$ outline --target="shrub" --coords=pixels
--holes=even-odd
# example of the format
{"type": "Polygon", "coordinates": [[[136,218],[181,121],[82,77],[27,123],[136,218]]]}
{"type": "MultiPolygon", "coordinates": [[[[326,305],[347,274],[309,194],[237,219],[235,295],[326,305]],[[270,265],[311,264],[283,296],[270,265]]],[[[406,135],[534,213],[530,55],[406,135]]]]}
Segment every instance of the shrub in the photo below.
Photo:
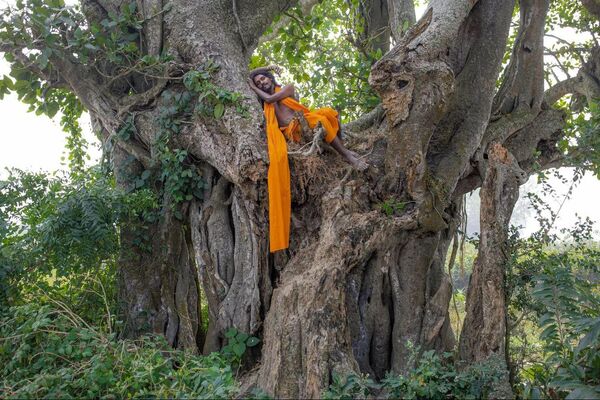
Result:
{"type": "Polygon", "coordinates": [[[54,305],[32,303],[9,308],[0,319],[0,398],[83,398],[129,398],[133,397],[180,398],[232,398],[238,390],[231,367],[221,354],[215,353],[205,357],[171,349],[162,337],[144,337],[135,341],[130,340],[118,341],[114,334],[105,334],[87,323],[64,304],[58,303],[54,305]]]}
{"type": "Polygon", "coordinates": [[[499,360],[491,358],[485,362],[468,366],[463,369],[456,363],[452,363],[452,353],[437,354],[433,351],[424,351],[418,359],[419,348],[413,348],[408,365],[415,363],[416,365],[404,375],[394,375],[389,373],[378,385],[365,375],[350,375],[344,378],[334,374],[332,383],[322,397],[328,399],[343,399],[364,398],[374,394],[377,398],[408,399],[474,399],[487,398],[493,390],[495,384],[502,378],[499,360]]]}

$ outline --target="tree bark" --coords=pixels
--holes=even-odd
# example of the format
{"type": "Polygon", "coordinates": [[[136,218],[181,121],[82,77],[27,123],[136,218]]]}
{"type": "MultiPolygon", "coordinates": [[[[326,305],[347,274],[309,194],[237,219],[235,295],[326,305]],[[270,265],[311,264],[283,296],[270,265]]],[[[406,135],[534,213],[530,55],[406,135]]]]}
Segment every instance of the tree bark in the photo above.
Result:
{"type": "MultiPolygon", "coordinates": [[[[507,348],[506,338],[507,322],[507,310],[505,284],[505,269],[509,256],[507,246],[508,228],[513,209],[518,197],[518,187],[525,182],[526,174],[521,170],[515,158],[500,144],[494,142],[489,151],[489,164],[486,177],[481,188],[480,229],[481,233],[477,257],[474,264],[468,288],[466,314],[460,338],[459,353],[461,359],[470,363],[483,361],[497,355],[508,378],[506,366],[507,348]]],[[[498,398],[514,397],[507,379],[496,388],[498,398]]]]}
{"type": "Polygon", "coordinates": [[[387,6],[389,17],[390,32],[395,42],[399,42],[402,36],[409,27],[413,25],[416,21],[415,9],[413,0],[387,0],[387,6]]]}

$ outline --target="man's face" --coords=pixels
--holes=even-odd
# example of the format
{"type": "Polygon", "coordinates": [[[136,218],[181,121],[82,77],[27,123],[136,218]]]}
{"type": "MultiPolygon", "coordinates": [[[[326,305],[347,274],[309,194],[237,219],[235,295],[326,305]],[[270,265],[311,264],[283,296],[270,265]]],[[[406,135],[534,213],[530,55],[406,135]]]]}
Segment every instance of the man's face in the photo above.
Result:
{"type": "Polygon", "coordinates": [[[254,82],[257,87],[265,92],[270,93],[272,92],[273,83],[271,79],[261,74],[259,74],[254,77],[254,82]]]}

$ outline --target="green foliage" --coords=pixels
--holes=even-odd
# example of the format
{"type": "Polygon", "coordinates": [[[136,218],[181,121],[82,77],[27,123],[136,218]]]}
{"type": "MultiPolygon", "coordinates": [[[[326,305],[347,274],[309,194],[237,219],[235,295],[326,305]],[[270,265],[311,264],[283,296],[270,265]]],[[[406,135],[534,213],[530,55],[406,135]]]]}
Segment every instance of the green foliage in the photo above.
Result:
{"type": "Polygon", "coordinates": [[[540,337],[546,344],[549,355],[547,362],[556,366],[556,374],[548,384],[560,390],[570,390],[577,389],[584,392],[598,390],[597,397],[600,397],[600,348],[600,298],[597,292],[597,281],[591,282],[577,275],[568,267],[547,269],[536,277],[537,283],[532,295],[543,307],[538,323],[542,330],[540,337]]]}
{"type": "Polygon", "coordinates": [[[464,369],[460,370],[451,362],[451,354],[438,355],[433,351],[428,351],[423,353],[416,367],[408,372],[406,376],[395,376],[389,375],[382,381],[383,387],[388,389],[391,398],[417,399],[422,398],[436,399],[451,398],[469,399],[487,398],[493,388],[494,384],[500,380],[501,376],[500,361],[492,358],[483,363],[471,365],[464,369]]]}
{"type": "MultiPolygon", "coordinates": [[[[93,168],[76,177],[50,176],[13,170],[6,181],[0,183],[0,268],[2,291],[0,301],[0,398],[125,398],[137,397],[174,398],[233,398],[238,391],[229,358],[218,353],[203,357],[172,350],[163,337],[144,337],[135,341],[116,339],[123,324],[118,320],[116,259],[118,250],[118,226],[126,221],[130,229],[156,211],[156,199],[148,189],[128,193],[115,189],[112,181],[105,178],[100,168],[93,168]]],[[[232,343],[239,361],[239,344],[249,347],[257,344],[257,339],[236,334],[232,343]]]]}
{"type": "MultiPolygon", "coordinates": [[[[146,91],[152,82],[162,78],[172,82],[162,94],[158,122],[161,128],[152,152],[155,157],[151,171],[142,171],[140,176],[131,177],[130,191],[142,188],[157,189],[156,182],[162,184],[158,191],[171,196],[169,203],[176,205],[195,196],[201,197],[203,183],[189,160],[186,150],[173,148],[169,142],[172,135],[179,133],[194,115],[221,119],[227,107],[232,106],[241,114],[247,115],[242,95],[221,88],[212,82],[219,66],[210,60],[192,70],[188,65],[174,63],[172,57],[166,54],[159,56],[144,54],[140,47],[142,28],[145,21],[138,11],[135,2],[123,3],[118,13],[110,13],[101,22],[88,21],[79,6],[66,6],[62,0],[26,0],[4,10],[0,22],[0,44],[15,51],[5,52],[5,57],[11,64],[10,76],[4,76],[0,81],[0,96],[10,92],[16,92],[20,100],[30,105],[30,110],[53,117],[58,111],[62,111],[61,125],[68,134],[69,165],[73,174],[83,174],[86,145],[77,121],[83,111],[82,105],[70,91],[63,89],[65,83],[60,81],[54,68],[63,64],[79,66],[98,74],[92,85],[99,85],[116,97],[125,97],[146,91]],[[146,84],[132,84],[141,77],[146,84]]],[[[133,114],[126,114],[119,129],[104,146],[104,151],[109,153],[115,144],[113,140],[134,140],[136,127],[133,114]]],[[[169,11],[167,6],[156,12],[161,13],[169,11]]],[[[82,80],[91,79],[83,73],[82,80]]],[[[68,72],[63,65],[61,74],[68,72]]]]}
{"type": "Polygon", "coordinates": [[[541,226],[541,230],[528,239],[519,239],[516,234],[512,234],[510,250],[512,255],[507,276],[507,284],[509,300],[509,318],[512,322],[510,344],[513,369],[517,371],[517,387],[522,396],[536,398],[600,398],[600,352],[600,293],[598,289],[598,268],[600,264],[600,249],[591,240],[592,225],[590,221],[581,221],[567,232],[571,242],[563,243],[551,230],[556,214],[537,196],[531,196],[541,226]]]}
{"type": "Polygon", "coordinates": [[[144,337],[135,341],[116,339],[114,334],[106,334],[84,320],[67,307],[56,304],[41,304],[33,303],[12,307],[0,317],[0,392],[3,398],[205,398],[231,398],[238,392],[232,370],[227,361],[217,353],[204,357],[174,350],[160,337],[144,337]]]}
{"type": "MultiPolygon", "coordinates": [[[[121,67],[109,69],[115,77],[124,71],[137,70],[144,72],[153,71],[148,65],[148,59],[143,63],[137,62],[140,57],[137,45],[142,21],[136,20],[135,3],[124,6],[118,15],[111,15],[99,24],[89,24],[78,6],[66,6],[62,0],[30,0],[17,2],[15,6],[4,8],[0,21],[0,45],[15,50],[4,52],[4,57],[11,65],[10,75],[0,78],[0,100],[6,93],[15,92],[22,102],[29,105],[29,111],[33,111],[38,115],[45,114],[52,119],[60,110],[62,114],[60,122],[64,131],[68,133],[66,148],[68,152],[68,165],[73,174],[82,173],[85,164],[87,143],[82,137],[82,132],[78,120],[83,111],[83,106],[72,92],[65,88],[65,83],[60,81],[54,69],[54,63],[64,60],[73,64],[83,64],[90,68],[100,72],[100,67],[105,65],[107,59],[113,62],[120,61],[121,67]]],[[[103,72],[107,80],[114,78],[103,72]]]]}
{"type": "MultiPolygon", "coordinates": [[[[8,7],[4,10],[0,30],[0,43],[18,48],[30,49],[25,59],[10,53],[4,54],[8,61],[14,64],[11,76],[17,78],[16,87],[24,85],[16,74],[28,73],[22,66],[29,63],[36,64],[40,71],[51,72],[56,58],[66,58],[70,63],[81,64],[100,69],[101,64],[108,61],[116,66],[107,77],[110,78],[134,71],[148,75],[159,73],[163,68],[162,63],[171,58],[167,56],[158,57],[140,54],[139,41],[144,20],[138,15],[135,2],[123,3],[118,14],[110,13],[103,21],[89,23],[78,5],[66,7],[62,0],[19,0],[14,7],[8,7]]],[[[34,98],[36,93],[30,92],[24,95],[34,98]]],[[[41,76],[37,76],[36,82],[40,82],[41,76]]],[[[169,10],[165,8],[160,13],[169,10]]]]}
{"type": "MultiPolygon", "coordinates": [[[[554,0],[551,4],[546,22],[546,31],[552,31],[561,28],[569,27],[579,33],[597,32],[600,27],[600,21],[595,17],[590,14],[581,2],[575,2],[568,0],[554,0]]],[[[587,37],[590,41],[591,43],[593,38],[587,37]]]]}
{"type": "Polygon", "coordinates": [[[128,194],[115,188],[112,180],[105,177],[98,167],[94,167],[74,177],[51,176],[41,173],[28,173],[17,170],[10,170],[8,179],[0,182],[0,288],[0,303],[15,301],[20,290],[25,286],[43,282],[48,276],[63,277],[114,262],[119,249],[117,225],[126,221],[134,226],[147,214],[156,209],[156,200],[150,191],[146,190],[128,194]]]}
{"type": "Polygon", "coordinates": [[[257,387],[254,387],[250,392],[248,397],[244,397],[250,400],[271,400],[272,398],[263,390],[257,387]]]}
{"type": "Polygon", "coordinates": [[[390,198],[378,204],[377,206],[383,213],[389,217],[401,214],[405,208],[407,203],[402,201],[397,200],[393,198],[390,198]]]}
{"type": "Polygon", "coordinates": [[[248,117],[247,107],[242,102],[244,96],[239,93],[227,91],[211,82],[212,75],[218,71],[219,66],[210,59],[199,69],[187,72],[184,76],[183,81],[185,87],[188,91],[197,95],[197,102],[194,111],[200,115],[212,117],[219,119],[223,116],[226,106],[235,106],[237,113],[248,117]]]}
{"type": "Polygon", "coordinates": [[[336,399],[345,400],[349,400],[357,398],[367,398],[372,389],[377,389],[379,386],[374,383],[367,375],[357,375],[351,374],[345,377],[342,376],[338,373],[334,372],[332,375],[332,381],[328,389],[323,393],[322,398],[328,400],[336,399]]]}
{"type": "MultiPolygon", "coordinates": [[[[247,116],[247,109],[243,102],[243,98],[241,94],[229,91],[214,84],[212,80],[219,67],[210,60],[202,65],[184,74],[182,80],[184,87],[175,86],[162,92],[157,124],[160,128],[156,135],[156,139],[153,144],[154,158],[152,167],[131,178],[130,190],[148,187],[156,190],[160,196],[168,196],[173,207],[185,201],[190,201],[195,197],[201,199],[207,183],[203,180],[199,171],[194,165],[186,149],[172,148],[171,142],[174,136],[180,134],[185,126],[191,123],[192,118],[196,116],[218,119],[223,117],[226,107],[235,107],[236,111],[243,116],[247,116]],[[159,187],[154,186],[158,181],[159,187]]],[[[117,136],[118,140],[129,140],[134,136],[136,129],[133,116],[129,115],[121,126],[117,136]]]]}
{"type": "MultiPolygon", "coordinates": [[[[78,120],[81,116],[83,112],[83,107],[75,95],[69,92],[59,95],[55,91],[51,94],[56,97],[55,102],[51,103],[45,102],[44,105],[57,104],[56,108],[62,109],[62,115],[60,121],[62,128],[68,135],[65,147],[68,152],[68,167],[72,174],[77,175],[84,175],[85,161],[90,159],[87,153],[87,142],[82,135],[82,130],[78,120]]],[[[53,110],[48,114],[51,118],[53,110]]]]}
{"type": "Polygon", "coordinates": [[[475,364],[465,367],[453,363],[451,353],[438,354],[434,351],[426,351],[420,354],[419,348],[411,347],[411,353],[409,365],[416,365],[404,375],[394,375],[390,373],[377,385],[365,375],[350,375],[344,378],[333,373],[331,385],[323,395],[324,399],[343,399],[366,398],[370,395],[374,395],[378,398],[427,399],[444,399],[448,398],[467,399],[474,399],[487,398],[497,382],[502,378],[499,366],[503,364],[499,359],[491,358],[483,363],[475,364]]]}
{"type": "MultiPolygon", "coordinates": [[[[566,253],[551,254],[542,272],[534,276],[535,288],[531,293],[537,317],[537,321],[540,331],[539,337],[544,345],[544,357],[540,362],[524,369],[523,374],[529,382],[524,385],[525,393],[529,394],[538,391],[550,397],[553,392],[561,397],[574,398],[588,397],[596,393],[592,398],[600,398],[600,294],[598,290],[598,264],[591,270],[577,269],[577,262],[567,262],[573,256],[566,253]]],[[[595,262],[600,260],[596,254],[595,262]]]]}
{"type": "Polygon", "coordinates": [[[234,328],[230,328],[225,332],[225,337],[227,340],[227,345],[222,348],[221,352],[226,359],[233,365],[239,366],[241,364],[242,358],[248,348],[253,347],[259,344],[260,340],[256,337],[249,335],[234,328]]]}
{"type": "MultiPolygon", "coordinates": [[[[260,45],[251,59],[250,68],[273,64],[284,66],[288,74],[285,78],[292,80],[302,97],[302,101],[313,107],[331,106],[342,111],[342,121],[354,119],[364,112],[371,110],[380,101],[367,83],[372,63],[382,56],[381,52],[359,51],[351,42],[352,37],[360,35],[359,26],[352,17],[357,4],[340,0],[331,2],[323,2],[314,6],[310,15],[304,16],[299,5],[287,11],[280,17],[288,19],[288,23],[275,32],[275,38],[260,45]]],[[[273,26],[266,33],[272,33],[273,26]]]]}
{"type": "MultiPolygon", "coordinates": [[[[565,153],[571,165],[575,165],[585,170],[591,171],[596,177],[600,179],[600,105],[597,101],[593,101],[581,112],[575,112],[567,113],[567,122],[564,134],[558,144],[559,149],[565,153]]],[[[563,108],[567,107],[567,103],[562,103],[563,108]]]]}

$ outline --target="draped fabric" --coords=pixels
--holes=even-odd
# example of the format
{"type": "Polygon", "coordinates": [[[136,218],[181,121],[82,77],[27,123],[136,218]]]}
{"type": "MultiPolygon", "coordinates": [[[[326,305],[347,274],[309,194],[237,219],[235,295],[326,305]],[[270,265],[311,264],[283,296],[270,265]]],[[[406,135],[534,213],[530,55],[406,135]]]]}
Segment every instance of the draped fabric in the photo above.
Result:
{"type": "MultiPolygon", "coordinates": [[[[289,247],[289,238],[291,211],[290,173],[287,153],[287,146],[284,134],[291,140],[300,141],[299,125],[297,120],[293,120],[289,126],[280,128],[276,116],[274,103],[265,103],[264,108],[269,159],[268,181],[269,213],[270,251],[275,252],[289,247]]],[[[278,102],[295,111],[302,111],[306,120],[311,128],[314,128],[320,121],[326,132],[325,140],[329,143],[336,137],[339,127],[336,111],[331,108],[323,108],[312,111],[291,97],[288,97],[278,102]]],[[[277,86],[276,91],[281,90],[277,86]]]]}

